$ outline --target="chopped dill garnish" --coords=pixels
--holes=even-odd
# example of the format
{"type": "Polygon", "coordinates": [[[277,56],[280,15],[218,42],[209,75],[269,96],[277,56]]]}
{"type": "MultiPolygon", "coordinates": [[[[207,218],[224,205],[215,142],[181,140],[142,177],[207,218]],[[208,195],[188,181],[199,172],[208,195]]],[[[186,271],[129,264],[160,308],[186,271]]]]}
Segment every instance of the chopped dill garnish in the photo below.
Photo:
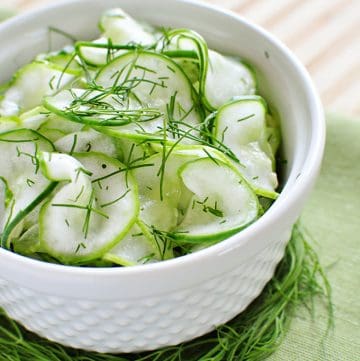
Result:
{"type": "Polygon", "coordinates": [[[77,138],[78,138],[77,134],[74,134],[73,139],[73,141],[69,154],[72,155],[75,149],[77,142],[77,138]]]}
{"type": "Polygon", "coordinates": [[[86,150],[84,151],[89,152],[90,152],[92,147],[91,143],[89,141],[86,145],[86,150]]]}
{"type": "Polygon", "coordinates": [[[131,237],[139,237],[144,235],[143,232],[138,232],[140,233],[132,234],[131,237]]]}
{"type": "Polygon", "coordinates": [[[100,204],[100,208],[104,208],[114,204],[124,198],[131,190],[132,189],[127,189],[122,195],[112,201],[108,202],[109,203],[105,203],[101,205],[100,204]]]}
{"type": "Polygon", "coordinates": [[[138,263],[146,263],[155,258],[155,253],[151,253],[142,257],[137,260],[138,263]]]}
{"type": "Polygon", "coordinates": [[[51,90],[54,90],[53,81],[55,80],[56,76],[57,75],[53,75],[49,81],[49,86],[51,90]]]}
{"type": "Polygon", "coordinates": [[[29,178],[27,178],[26,182],[29,187],[32,187],[33,184],[35,184],[35,182],[29,178]]]}
{"type": "Polygon", "coordinates": [[[243,121],[251,118],[255,116],[255,114],[252,114],[245,116],[237,120],[237,122],[243,121]]]}
{"type": "Polygon", "coordinates": [[[78,167],[75,171],[76,172],[76,176],[75,181],[77,181],[79,177],[80,174],[82,173],[88,176],[92,176],[93,174],[93,173],[82,167],[78,167]]]}

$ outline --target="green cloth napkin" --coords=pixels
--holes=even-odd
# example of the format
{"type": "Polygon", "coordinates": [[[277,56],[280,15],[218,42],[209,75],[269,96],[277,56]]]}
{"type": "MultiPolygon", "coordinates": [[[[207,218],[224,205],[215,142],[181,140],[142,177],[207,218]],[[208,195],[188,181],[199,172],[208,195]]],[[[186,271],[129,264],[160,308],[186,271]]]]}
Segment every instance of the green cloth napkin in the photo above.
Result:
{"type": "Polygon", "coordinates": [[[7,19],[8,18],[14,15],[15,15],[15,10],[14,10],[10,8],[0,8],[0,22],[7,19]]]}
{"type": "Polygon", "coordinates": [[[327,119],[327,139],[324,160],[321,173],[314,191],[306,206],[301,219],[303,223],[315,241],[313,245],[328,276],[333,292],[334,318],[335,325],[326,337],[327,321],[326,311],[321,306],[316,308],[312,321],[307,310],[299,310],[292,321],[290,329],[279,350],[267,360],[272,361],[305,361],[360,360],[360,119],[347,119],[339,116],[329,115],[327,119]]]}

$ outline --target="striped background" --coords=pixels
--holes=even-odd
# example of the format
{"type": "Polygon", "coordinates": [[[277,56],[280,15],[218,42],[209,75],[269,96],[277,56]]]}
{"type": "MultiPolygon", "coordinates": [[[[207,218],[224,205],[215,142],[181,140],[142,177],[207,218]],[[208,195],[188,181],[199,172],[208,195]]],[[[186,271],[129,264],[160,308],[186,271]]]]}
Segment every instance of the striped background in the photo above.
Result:
{"type": "MultiPolygon", "coordinates": [[[[202,0],[231,10],[262,26],[277,36],[294,52],[307,67],[319,91],[326,110],[333,111],[347,115],[360,115],[360,0],[202,0]]],[[[43,4],[52,0],[0,0],[0,6],[23,10],[43,4]]]]}

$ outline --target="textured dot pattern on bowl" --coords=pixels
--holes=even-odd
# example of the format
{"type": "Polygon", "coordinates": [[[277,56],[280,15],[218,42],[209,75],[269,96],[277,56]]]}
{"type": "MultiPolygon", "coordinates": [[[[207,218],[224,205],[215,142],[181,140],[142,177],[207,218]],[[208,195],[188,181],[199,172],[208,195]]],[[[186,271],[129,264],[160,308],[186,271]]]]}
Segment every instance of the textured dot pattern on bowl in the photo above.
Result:
{"type": "Polygon", "coordinates": [[[197,285],[196,290],[192,287],[175,291],[168,295],[161,295],[124,301],[119,300],[103,301],[90,301],[86,298],[82,299],[73,299],[69,297],[55,297],[50,294],[37,292],[25,286],[18,286],[11,282],[0,281],[0,301],[11,317],[18,320],[33,331],[50,339],[70,346],[103,352],[128,352],[152,349],[188,340],[212,330],[215,325],[222,324],[243,310],[260,292],[272,275],[277,262],[281,259],[288,237],[284,237],[275,244],[265,249],[250,261],[244,262],[233,270],[197,285]]]}

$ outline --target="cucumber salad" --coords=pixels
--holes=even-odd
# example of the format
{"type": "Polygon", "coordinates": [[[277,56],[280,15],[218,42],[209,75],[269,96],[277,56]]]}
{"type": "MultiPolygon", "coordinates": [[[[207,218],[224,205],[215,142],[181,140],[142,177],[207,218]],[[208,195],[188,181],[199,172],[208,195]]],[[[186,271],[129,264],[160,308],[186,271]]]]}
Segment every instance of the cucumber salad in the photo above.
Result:
{"type": "Polygon", "coordinates": [[[59,51],[42,54],[16,72],[8,83],[1,86],[0,111],[0,222],[1,247],[35,259],[70,265],[95,266],[130,266],[161,261],[195,252],[234,235],[257,220],[278,196],[275,157],[280,141],[279,127],[265,100],[258,94],[255,74],[251,67],[236,57],[226,56],[210,49],[200,34],[188,29],[158,29],[136,21],[120,9],[111,9],[102,14],[99,25],[101,35],[94,41],[69,40],[69,45],[59,51]]]}

